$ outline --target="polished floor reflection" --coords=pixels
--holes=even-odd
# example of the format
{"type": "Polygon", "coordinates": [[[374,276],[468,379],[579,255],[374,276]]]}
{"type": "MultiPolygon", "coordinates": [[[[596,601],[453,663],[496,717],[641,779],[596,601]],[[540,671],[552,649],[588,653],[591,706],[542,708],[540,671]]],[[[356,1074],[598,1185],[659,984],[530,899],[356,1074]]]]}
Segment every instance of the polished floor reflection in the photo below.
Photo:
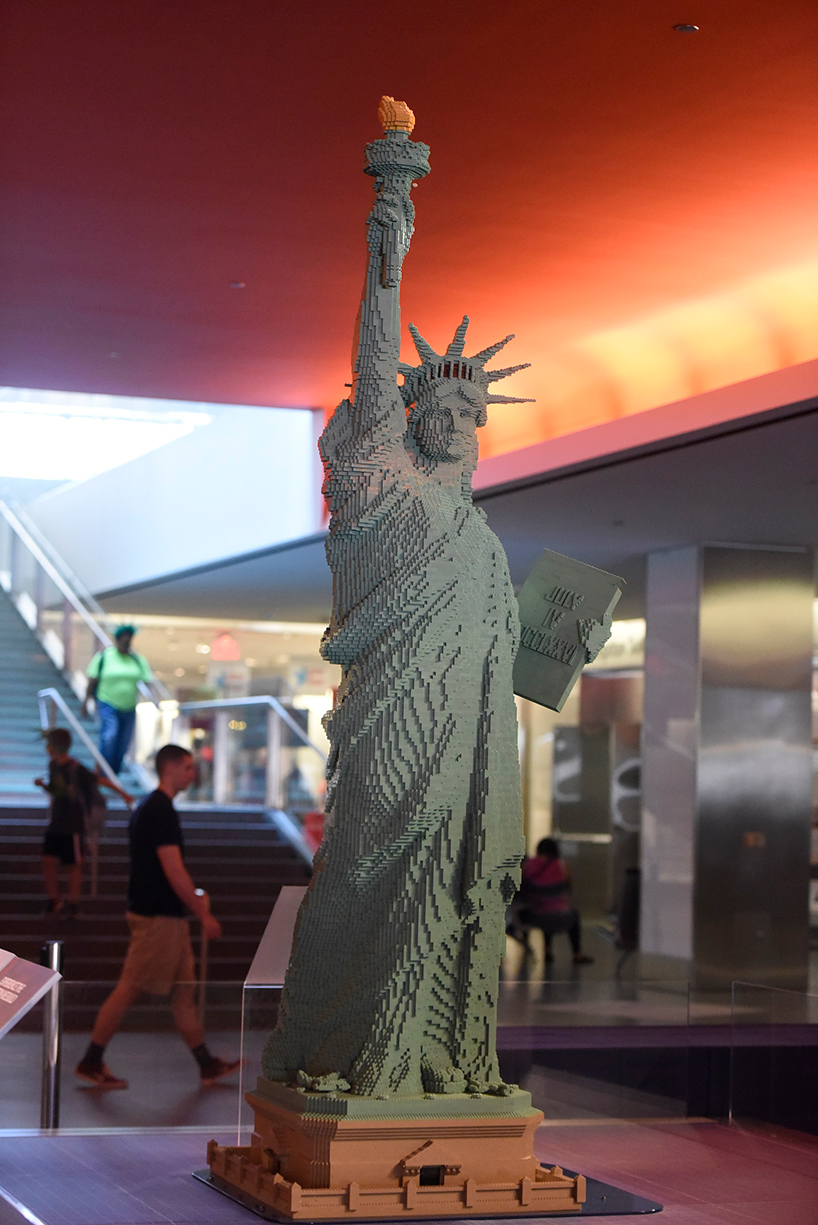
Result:
{"type": "MultiPolygon", "coordinates": [[[[559,1124],[540,1128],[536,1143],[539,1159],[564,1166],[663,1204],[662,1225],[815,1225],[818,1200],[818,1141],[771,1128],[747,1128],[709,1122],[655,1123],[647,1124],[559,1124]]],[[[201,1167],[206,1140],[212,1132],[192,1134],[0,1137],[0,1186],[45,1225],[248,1225],[258,1218],[191,1179],[191,1171],[201,1167]]],[[[0,1198],[0,1221],[22,1225],[23,1220],[0,1198]]],[[[599,1225],[615,1225],[622,1217],[595,1216],[599,1225]]],[[[229,1134],[216,1134],[214,1138],[229,1143],[229,1134]]]]}

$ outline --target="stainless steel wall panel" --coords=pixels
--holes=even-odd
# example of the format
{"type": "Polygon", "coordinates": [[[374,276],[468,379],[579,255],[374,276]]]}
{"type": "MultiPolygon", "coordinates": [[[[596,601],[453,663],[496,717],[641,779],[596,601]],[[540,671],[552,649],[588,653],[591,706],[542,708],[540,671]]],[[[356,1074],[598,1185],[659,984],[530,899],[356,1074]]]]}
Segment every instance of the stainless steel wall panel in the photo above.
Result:
{"type": "Polygon", "coordinates": [[[811,819],[811,722],[813,559],[809,552],[708,546],[703,549],[700,623],[701,675],[693,946],[697,985],[707,988],[742,978],[784,987],[804,988],[807,974],[809,846],[811,819]]]}
{"type": "Polygon", "coordinates": [[[695,808],[699,674],[698,614],[700,581],[699,549],[692,547],[649,555],[647,571],[647,608],[643,734],[643,804],[641,857],[642,868],[640,938],[643,952],[687,959],[692,957],[695,808]]]}
{"type": "Polygon", "coordinates": [[[808,550],[709,545],[649,557],[644,748],[643,884],[643,947],[648,951],[691,957],[696,987],[723,990],[736,978],[795,988],[805,986],[808,948],[807,908],[811,809],[811,692],[814,559],[808,550]]]}

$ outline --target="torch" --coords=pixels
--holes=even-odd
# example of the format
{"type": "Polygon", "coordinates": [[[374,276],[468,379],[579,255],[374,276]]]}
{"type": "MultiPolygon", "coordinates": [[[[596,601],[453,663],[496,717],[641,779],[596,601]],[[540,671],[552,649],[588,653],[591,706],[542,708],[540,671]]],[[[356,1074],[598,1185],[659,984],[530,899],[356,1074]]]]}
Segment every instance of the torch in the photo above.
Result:
{"type": "Polygon", "coordinates": [[[385,95],[381,100],[378,113],[384,132],[384,137],[367,145],[365,172],[376,179],[375,185],[379,200],[390,212],[394,208],[398,223],[383,226],[381,281],[384,287],[394,287],[399,284],[403,259],[411,237],[414,212],[410,197],[413,182],[429,173],[429,147],[421,142],[413,142],[409,138],[415,123],[414,115],[406,103],[385,95]]]}

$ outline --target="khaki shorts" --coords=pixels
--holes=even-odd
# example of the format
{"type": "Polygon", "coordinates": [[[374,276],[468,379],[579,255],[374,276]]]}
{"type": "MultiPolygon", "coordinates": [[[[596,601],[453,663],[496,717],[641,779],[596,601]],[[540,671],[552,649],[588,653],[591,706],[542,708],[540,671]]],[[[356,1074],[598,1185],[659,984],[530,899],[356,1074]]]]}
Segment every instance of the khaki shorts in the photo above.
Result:
{"type": "Polygon", "coordinates": [[[120,981],[147,993],[157,995],[168,995],[176,983],[196,981],[195,966],[190,937],[189,921],[185,918],[165,916],[143,916],[128,912],[126,916],[131,932],[130,942],[120,977],[120,981]]]}

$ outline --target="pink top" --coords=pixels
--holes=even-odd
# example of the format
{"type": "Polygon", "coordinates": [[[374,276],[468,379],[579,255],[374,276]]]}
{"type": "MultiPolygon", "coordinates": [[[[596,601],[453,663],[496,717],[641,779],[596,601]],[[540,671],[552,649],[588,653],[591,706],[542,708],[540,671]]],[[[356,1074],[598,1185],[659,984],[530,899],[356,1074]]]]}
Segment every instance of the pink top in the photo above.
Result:
{"type": "Polygon", "coordinates": [[[526,908],[536,915],[563,913],[571,908],[569,899],[570,883],[568,873],[561,859],[535,857],[524,861],[522,868],[522,894],[526,908]]]}

